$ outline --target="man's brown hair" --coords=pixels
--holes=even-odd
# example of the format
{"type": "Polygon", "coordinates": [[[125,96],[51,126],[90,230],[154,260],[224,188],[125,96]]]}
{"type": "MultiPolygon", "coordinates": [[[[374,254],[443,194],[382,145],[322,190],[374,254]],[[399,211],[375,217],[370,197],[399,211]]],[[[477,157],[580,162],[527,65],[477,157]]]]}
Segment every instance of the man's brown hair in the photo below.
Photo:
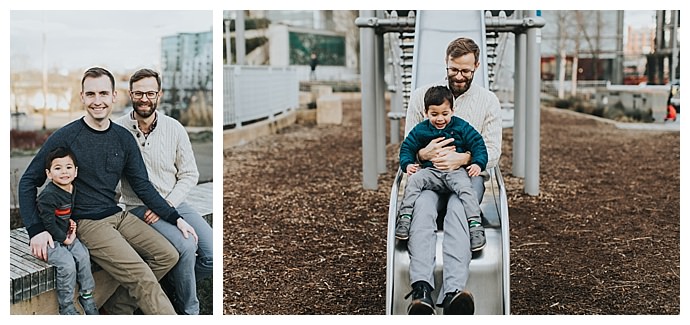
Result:
{"type": "Polygon", "coordinates": [[[470,38],[460,37],[450,42],[447,48],[446,53],[446,63],[449,58],[457,58],[465,55],[471,53],[473,53],[475,57],[475,66],[479,60],[480,50],[478,45],[470,38]]]}

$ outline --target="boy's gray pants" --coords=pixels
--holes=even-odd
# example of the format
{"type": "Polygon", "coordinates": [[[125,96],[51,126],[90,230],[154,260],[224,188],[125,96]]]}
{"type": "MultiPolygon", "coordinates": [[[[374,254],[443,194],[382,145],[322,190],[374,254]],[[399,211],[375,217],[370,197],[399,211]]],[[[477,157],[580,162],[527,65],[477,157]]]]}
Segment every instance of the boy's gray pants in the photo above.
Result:
{"type": "Polygon", "coordinates": [[[74,306],[74,298],[77,285],[79,286],[79,294],[82,295],[86,293],[93,292],[95,288],[95,281],[91,272],[91,264],[88,250],[76,237],[72,244],[66,245],[56,242],[54,248],[48,247],[48,262],[56,267],[57,271],[56,278],[56,287],[59,309],[61,311],[71,311],[74,306]]]}
{"type": "MultiPolygon", "coordinates": [[[[445,204],[446,208],[446,213],[443,219],[444,238],[442,243],[443,265],[443,276],[442,287],[439,293],[440,300],[445,293],[464,289],[469,275],[469,265],[472,257],[469,238],[469,229],[466,215],[461,201],[457,195],[440,195],[432,190],[423,190],[415,202],[408,243],[408,248],[410,255],[410,284],[420,281],[425,281],[434,287],[434,274],[436,251],[436,237],[438,209],[445,204]],[[446,203],[445,196],[449,197],[446,203]]],[[[480,204],[484,194],[484,177],[472,177],[471,182],[474,193],[480,204]]]]}
{"type": "MultiPolygon", "coordinates": [[[[465,211],[465,215],[469,217],[480,217],[479,201],[472,189],[471,178],[467,173],[466,169],[462,168],[450,171],[444,171],[431,167],[422,169],[411,175],[408,178],[401,204],[399,215],[411,215],[415,217],[413,213],[413,208],[419,196],[423,190],[430,190],[441,193],[451,192],[457,194],[461,201],[465,211]]],[[[481,179],[483,177],[474,177],[481,179]]]]}

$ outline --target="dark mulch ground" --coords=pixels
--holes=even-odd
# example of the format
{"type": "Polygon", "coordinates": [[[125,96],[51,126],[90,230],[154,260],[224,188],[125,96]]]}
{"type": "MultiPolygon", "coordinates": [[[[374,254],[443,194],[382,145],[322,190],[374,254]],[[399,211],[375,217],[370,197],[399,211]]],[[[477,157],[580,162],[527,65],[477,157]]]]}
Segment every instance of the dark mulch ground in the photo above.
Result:
{"type": "MultiPolygon", "coordinates": [[[[541,111],[540,195],[534,197],[523,194],[522,180],[511,176],[512,129],[505,129],[501,163],[509,198],[511,237],[511,314],[680,314],[680,133],[619,130],[611,125],[551,109],[541,111]]],[[[389,193],[397,165],[397,146],[388,145],[387,152],[389,172],[380,176],[378,191],[362,190],[360,100],[345,100],[344,105],[345,123],[341,126],[294,125],[276,135],[263,137],[251,143],[225,151],[223,189],[223,314],[385,314],[386,233],[389,193]]]]}

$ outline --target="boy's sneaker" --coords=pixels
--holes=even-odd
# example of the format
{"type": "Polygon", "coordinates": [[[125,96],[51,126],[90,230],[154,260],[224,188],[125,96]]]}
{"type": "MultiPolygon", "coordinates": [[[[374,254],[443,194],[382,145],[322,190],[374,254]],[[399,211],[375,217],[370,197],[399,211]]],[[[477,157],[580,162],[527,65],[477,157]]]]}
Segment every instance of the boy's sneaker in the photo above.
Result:
{"type": "Polygon", "coordinates": [[[74,304],[69,304],[71,305],[63,306],[59,306],[58,311],[60,315],[80,315],[80,314],[74,304]]]}
{"type": "Polygon", "coordinates": [[[469,230],[471,251],[474,252],[482,250],[486,244],[485,232],[483,227],[480,222],[473,220],[469,221],[469,230]]]}
{"type": "Polygon", "coordinates": [[[435,314],[435,310],[434,303],[431,297],[431,293],[433,290],[427,282],[423,281],[416,281],[412,286],[413,290],[405,296],[405,300],[412,295],[412,300],[408,308],[408,315],[430,315],[435,314]]]}
{"type": "Polygon", "coordinates": [[[396,222],[395,237],[400,240],[408,240],[409,238],[409,233],[411,221],[411,216],[409,215],[401,215],[396,222]]]}
{"type": "Polygon", "coordinates": [[[91,293],[87,293],[89,294],[80,295],[78,300],[82,307],[86,315],[98,315],[100,314],[95,302],[91,293]]]}
{"type": "Polygon", "coordinates": [[[458,291],[446,293],[443,303],[444,315],[470,315],[474,314],[474,302],[472,294],[468,291],[458,291]]]}

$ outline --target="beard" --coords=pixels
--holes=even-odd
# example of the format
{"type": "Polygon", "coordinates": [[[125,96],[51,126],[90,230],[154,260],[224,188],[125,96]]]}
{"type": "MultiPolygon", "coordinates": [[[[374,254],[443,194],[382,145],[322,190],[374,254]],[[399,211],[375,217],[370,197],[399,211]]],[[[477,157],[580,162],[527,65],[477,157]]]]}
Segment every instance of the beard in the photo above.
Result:
{"type": "Polygon", "coordinates": [[[471,84],[473,80],[473,76],[472,78],[467,78],[461,77],[464,79],[455,79],[455,77],[449,77],[448,80],[448,86],[451,90],[455,98],[463,94],[469,89],[471,84]],[[461,85],[456,85],[456,82],[460,81],[464,80],[464,85],[460,86],[461,85]]]}
{"type": "Polygon", "coordinates": [[[156,110],[157,106],[157,102],[154,102],[150,101],[147,103],[143,103],[139,101],[135,101],[132,106],[137,115],[142,116],[140,117],[146,118],[150,117],[156,110]],[[148,108],[144,108],[144,106],[148,106],[148,108]]]}

